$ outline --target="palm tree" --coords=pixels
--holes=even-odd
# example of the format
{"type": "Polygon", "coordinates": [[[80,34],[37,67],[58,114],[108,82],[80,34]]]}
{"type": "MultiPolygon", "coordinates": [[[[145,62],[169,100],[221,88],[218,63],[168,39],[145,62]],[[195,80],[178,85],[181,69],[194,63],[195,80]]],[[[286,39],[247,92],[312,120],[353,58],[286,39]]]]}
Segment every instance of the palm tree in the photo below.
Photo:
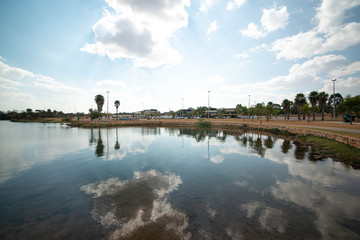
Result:
{"type": "Polygon", "coordinates": [[[310,102],[311,106],[311,110],[313,111],[313,121],[315,121],[315,112],[318,100],[318,93],[317,91],[313,91],[309,93],[308,98],[310,102]]]}
{"type": "Polygon", "coordinates": [[[97,105],[99,116],[99,121],[101,117],[102,108],[104,104],[104,100],[105,101],[103,96],[99,94],[95,96],[95,101],[97,105]]]}
{"type": "Polygon", "coordinates": [[[322,120],[324,120],[324,115],[326,104],[328,100],[328,94],[325,92],[320,92],[318,95],[318,102],[320,109],[322,113],[322,120]]]}
{"type": "Polygon", "coordinates": [[[290,100],[286,99],[284,99],[281,106],[283,107],[285,118],[286,120],[286,118],[289,119],[290,111],[292,104],[292,102],[290,100]]]}
{"type": "MultiPolygon", "coordinates": [[[[304,94],[302,93],[298,93],[295,98],[294,101],[294,103],[297,109],[298,113],[298,119],[301,120],[300,114],[301,116],[301,110],[302,106],[306,104],[306,99],[304,94]]],[[[304,114],[304,118],[305,120],[305,116],[304,114]]]]}
{"type": "MultiPolygon", "coordinates": [[[[335,97],[332,93],[329,97],[327,105],[331,107],[333,107],[334,103],[334,97],[335,99],[335,107],[336,107],[344,100],[341,94],[340,93],[336,93],[335,95],[335,97]]],[[[336,111],[336,115],[335,117],[337,117],[337,113],[336,111]]],[[[333,112],[331,113],[333,114],[333,112]]],[[[331,116],[333,117],[335,116],[331,116]]]]}
{"type": "Polygon", "coordinates": [[[120,105],[120,101],[119,100],[115,100],[114,104],[116,108],[116,114],[118,118],[118,109],[120,105]]]}

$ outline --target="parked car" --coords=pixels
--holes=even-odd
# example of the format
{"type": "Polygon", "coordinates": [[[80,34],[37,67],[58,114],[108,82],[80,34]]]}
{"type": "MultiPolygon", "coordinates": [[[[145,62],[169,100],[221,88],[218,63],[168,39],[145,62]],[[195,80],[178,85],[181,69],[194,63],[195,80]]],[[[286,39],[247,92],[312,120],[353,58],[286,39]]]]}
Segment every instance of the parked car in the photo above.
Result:
{"type": "Polygon", "coordinates": [[[353,115],[343,115],[343,118],[344,122],[356,121],[355,120],[355,114],[351,114],[353,115]]]}

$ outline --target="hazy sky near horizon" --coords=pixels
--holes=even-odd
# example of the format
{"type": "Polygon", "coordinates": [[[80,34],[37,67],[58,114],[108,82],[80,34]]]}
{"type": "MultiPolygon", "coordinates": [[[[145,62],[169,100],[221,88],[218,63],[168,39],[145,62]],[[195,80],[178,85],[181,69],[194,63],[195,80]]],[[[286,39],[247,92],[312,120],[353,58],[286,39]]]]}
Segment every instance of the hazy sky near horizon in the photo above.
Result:
{"type": "MultiPolygon", "coordinates": [[[[113,0],[1,0],[0,5],[0,110],[53,109],[68,112],[88,112],[88,108],[95,107],[94,96],[101,93],[106,99],[109,90],[109,112],[115,112],[114,101],[119,99],[121,103],[119,110],[129,112],[152,108],[162,111],[175,110],[185,107],[207,106],[210,91],[210,106],[215,107],[235,107],[238,103],[248,106],[249,96],[252,104],[271,101],[279,104],[285,98],[292,100],[297,93],[302,92],[306,94],[313,90],[332,93],[332,79],[336,79],[336,91],[344,95],[360,95],[360,0],[303,0],[295,1],[275,0],[113,0]]],[[[103,107],[106,111],[107,101],[103,107]]]]}

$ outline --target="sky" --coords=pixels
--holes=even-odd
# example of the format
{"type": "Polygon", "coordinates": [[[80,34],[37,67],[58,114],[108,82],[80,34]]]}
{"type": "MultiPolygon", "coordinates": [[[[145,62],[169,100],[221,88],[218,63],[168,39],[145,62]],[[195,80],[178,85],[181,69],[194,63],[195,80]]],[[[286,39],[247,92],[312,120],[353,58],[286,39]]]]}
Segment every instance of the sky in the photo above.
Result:
{"type": "Polygon", "coordinates": [[[61,0],[1,0],[0,8],[0,111],[33,109],[52,110],[67,112],[85,112],[96,107],[94,99],[98,93],[105,97],[104,111],[115,112],[114,101],[120,100],[119,112],[133,112],[145,109],[157,109],[163,112],[183,108],[204,106],[232,108],[239,104],[246,106],[269,101],[281,104],[283,99],[293,100],[297,93],[307,94],[312,91],[325,91],[330,95],[333,91],[332,79],[336,79],[335,90],[344,96],[360,94],[360,0],[301,0],[295,1],[275,0],[61,0]]]}

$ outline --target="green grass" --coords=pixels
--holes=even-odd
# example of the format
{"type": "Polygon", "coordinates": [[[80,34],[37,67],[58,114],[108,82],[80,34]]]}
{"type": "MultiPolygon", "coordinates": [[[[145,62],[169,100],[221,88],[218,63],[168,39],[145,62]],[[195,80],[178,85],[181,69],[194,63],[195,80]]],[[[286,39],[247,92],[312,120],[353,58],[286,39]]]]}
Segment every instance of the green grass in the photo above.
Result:
{"type": "Polygon", "coordinates": [[[360,149],[332,140],[320,137],[310,135],[305,137],[307,143],[308,143],[314,147],[314,146],[323,154],[328,155],[325,157],[329,157],[335,159],[333,160],[337,160],[350,164],[354,163],[356,164],[360,164],[360,149]]]}

